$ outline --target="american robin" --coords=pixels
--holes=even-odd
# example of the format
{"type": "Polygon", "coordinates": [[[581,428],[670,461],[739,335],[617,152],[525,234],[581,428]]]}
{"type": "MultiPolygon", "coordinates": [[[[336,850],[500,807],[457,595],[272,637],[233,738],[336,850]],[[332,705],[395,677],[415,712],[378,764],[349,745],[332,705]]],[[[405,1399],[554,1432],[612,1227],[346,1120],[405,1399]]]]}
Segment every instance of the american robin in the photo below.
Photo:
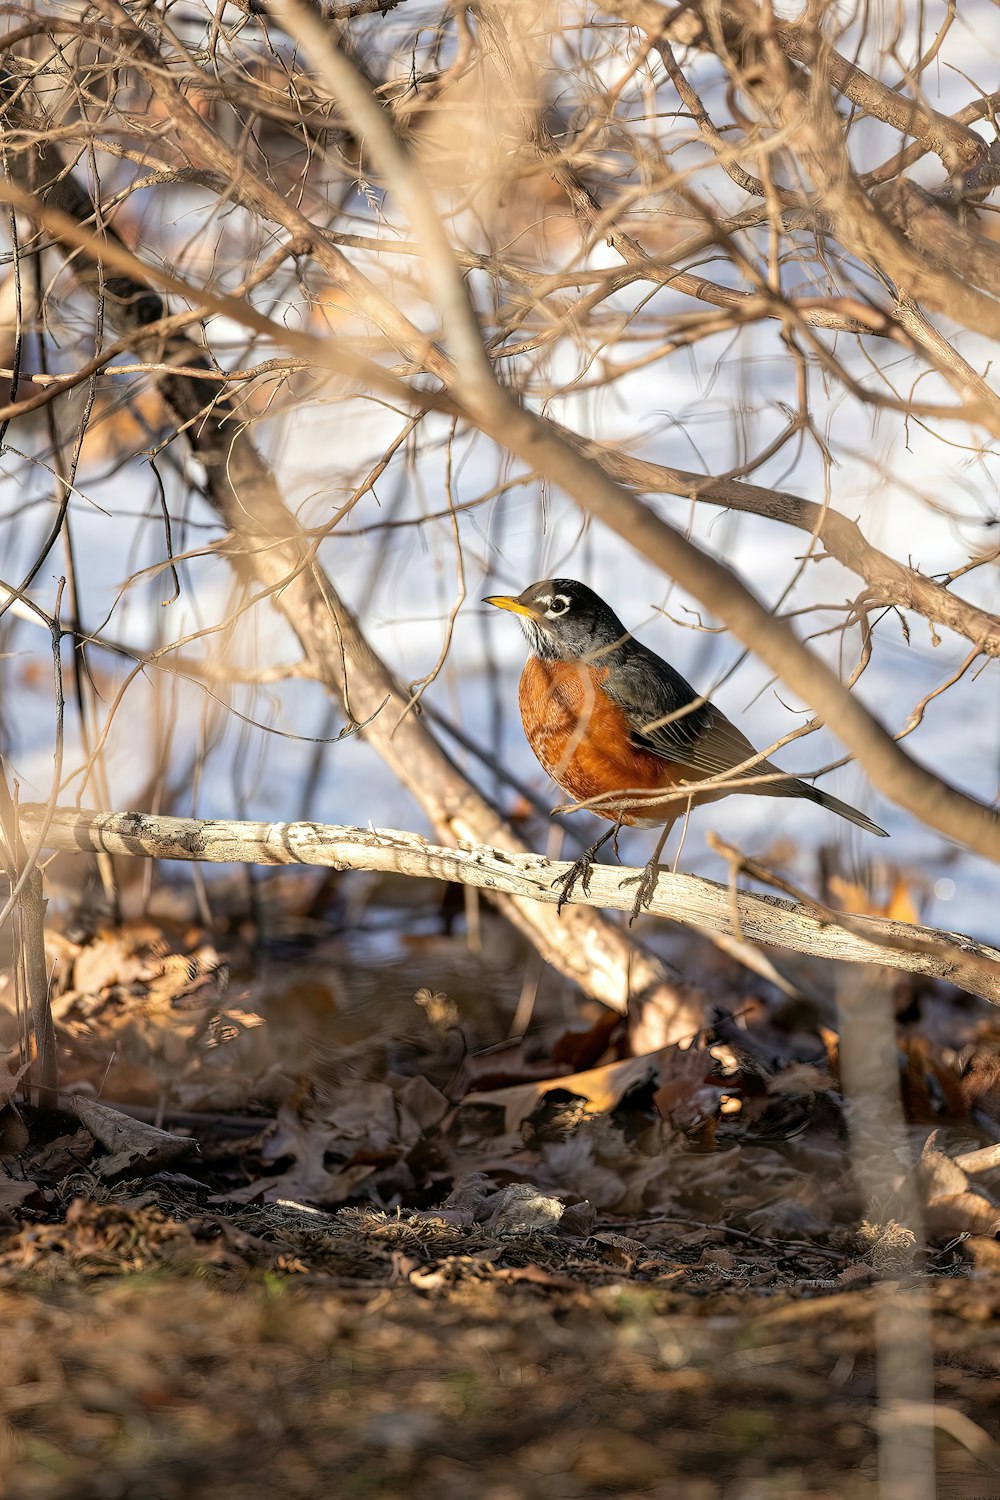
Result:
{"type": "Polygon", "coordinates": [[[624,825],[664,830],[639,882],[633,918],[652,895],[660,855],[674,820],[691,808],[735,792],[805,799],[828,809],[869,832],[887,837],[884,831],[857,809],[763,760],[742,732],[665,661],[633,637],[609,607],[588,586],[570,579],[548,579],[533,584],[517,597],[494,595],[483,601],[516,614],[531,649],[520,680],[519,705],[528,742],[547,773],[580,804],[612,822],[613,827],[583,855],[561,880],[560,909],[580,879],[586,893],[594,855],[624,825]],[[720,784],[699,787],[710,777],[720,784]]]}

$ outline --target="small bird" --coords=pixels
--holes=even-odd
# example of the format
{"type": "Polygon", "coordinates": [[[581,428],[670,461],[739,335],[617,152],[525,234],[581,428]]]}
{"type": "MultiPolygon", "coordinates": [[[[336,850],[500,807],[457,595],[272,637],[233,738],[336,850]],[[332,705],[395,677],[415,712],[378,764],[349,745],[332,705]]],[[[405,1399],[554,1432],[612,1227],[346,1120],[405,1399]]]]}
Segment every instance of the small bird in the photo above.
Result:
{"type": "Polygon", "coordinates": [[[888,835],[857,809],[763,760],[740,730],[664,660],[634,638],[600,596],[578,581],[561,578],[538,581],[518,596],[494,595],[482,601],[517,615],[531,650],[520,680],[519,705],[527,740],[545,771],[576,800],[614,825],[560,879],[560,910],[580,879],[586,894],[595,854],[623,825],[663,829],[656,848],[639,881],[632,919],[652,897],[660,855],[674,820],[694,806],[737,792],[773,797],[802,798],[826,808],[873,834],[888,835]],[[710,777],[730,784],[699,788],[710,777]]]}

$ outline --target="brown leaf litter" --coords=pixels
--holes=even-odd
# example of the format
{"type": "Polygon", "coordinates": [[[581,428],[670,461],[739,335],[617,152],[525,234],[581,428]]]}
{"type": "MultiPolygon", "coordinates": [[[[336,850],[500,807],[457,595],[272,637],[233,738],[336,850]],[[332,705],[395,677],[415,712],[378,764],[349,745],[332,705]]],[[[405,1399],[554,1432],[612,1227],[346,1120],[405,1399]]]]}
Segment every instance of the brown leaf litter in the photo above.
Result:
{"type": "Polygon", "coordinates": [[[939,1475],[982,1482],[998,1426],[982,1414],[978,1383],[997,1363],[979,1320],[1000,1282],[1000,1155],[992,1122],[1000,1112],[1000,1027],[985,1007],[927,988],[898,990],[900,1084],[911,1133],[878,1204],[859,1199],[851,1161],[833,1012],[814,1001],[751,998],[738,1015],[721,1013],[697,1044],[633,1058],[621,1018],[590,1007],[568,1020],[562,992],[540,989],[530,1033],[505,1037],[521,983],[515,955],[496,984],[496,934],[486,968],[444,934],[392,967],[352,966],[352,935],[327,935],[272,961],[223,944],[192,923],[97,933],[63,954],[56,1002],[64,1113],[41,1117],[22,1103],[11,1053],[0,1103],[0,1318],[27,1320],[10,1369],[6,1441],[25,1500],[128,1495],[296,1496],[337,1494],[479,1493],[496,1499],[638,1493],[726,1500],[773,1472],[789,1493],[875,1495],[873,1309],[882,1294],[925,1297],[938,1311],[939,1475]],[[902,1220],[909,1187],[922,1202],[930,1247],[914,1264],[915,1229],[902,1220]],[[743,1489],[714,1483],[724,1464],[743,1489]]]}

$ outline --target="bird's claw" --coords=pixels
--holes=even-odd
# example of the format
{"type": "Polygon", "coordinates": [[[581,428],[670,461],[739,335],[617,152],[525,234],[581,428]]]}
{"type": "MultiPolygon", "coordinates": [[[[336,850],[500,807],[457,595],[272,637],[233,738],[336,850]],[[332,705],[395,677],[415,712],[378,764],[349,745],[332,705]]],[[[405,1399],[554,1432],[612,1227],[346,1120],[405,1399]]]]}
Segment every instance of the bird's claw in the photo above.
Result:
{"type": "Polygon", "coordinates": [[[584,896],[589,896],[590,882],[593,860],[592,854],[588,851],[570,866],[569,870],[557,878],[553,883],[553,888],[559,890],[557,905],[557,915],[561,914],[562,909],[569,900],[578,883],[580,883],[584,896]]]}
{"type": "Polygon", "coordinates": [[[619,815],[612,829],[594,843],[573,863],[568,871],[553,882],[553,888],[559,888],[560,892],[557,903],[557,915],[561,913],[563,907],[569,900],[578,882],[580,882],[584,896],[589,898],[591,874],[596,855],[609,839],[613,839],[616,857],[618,852],[617,842],[622,822],[622,815],[619,815]]]}
{"type": "Polygon", "coordinates": [[[645,908],[649,907],[655,893],[660,867],[655,860],[646,864],[640,874],[627,877],[620,882],[621,887],[635,884],[637,888],[634,902],[628,921],[629,928],[645,908]]]}

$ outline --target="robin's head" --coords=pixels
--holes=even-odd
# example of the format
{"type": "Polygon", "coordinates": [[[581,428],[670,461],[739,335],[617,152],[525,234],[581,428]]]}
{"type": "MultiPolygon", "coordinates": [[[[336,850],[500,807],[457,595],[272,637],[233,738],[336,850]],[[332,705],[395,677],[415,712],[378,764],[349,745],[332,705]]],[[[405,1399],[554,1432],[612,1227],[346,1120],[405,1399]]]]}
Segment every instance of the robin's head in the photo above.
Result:
{"type": "Polygon", "coordinates": [[[545,659],[593,659],[606,655],[629,638],[629,634],[611,609],[586,585],[571,579],[557,578],[534,583],[517,596],[491,596],[482,601],[515,614],[535,655],[545,659]]]}

